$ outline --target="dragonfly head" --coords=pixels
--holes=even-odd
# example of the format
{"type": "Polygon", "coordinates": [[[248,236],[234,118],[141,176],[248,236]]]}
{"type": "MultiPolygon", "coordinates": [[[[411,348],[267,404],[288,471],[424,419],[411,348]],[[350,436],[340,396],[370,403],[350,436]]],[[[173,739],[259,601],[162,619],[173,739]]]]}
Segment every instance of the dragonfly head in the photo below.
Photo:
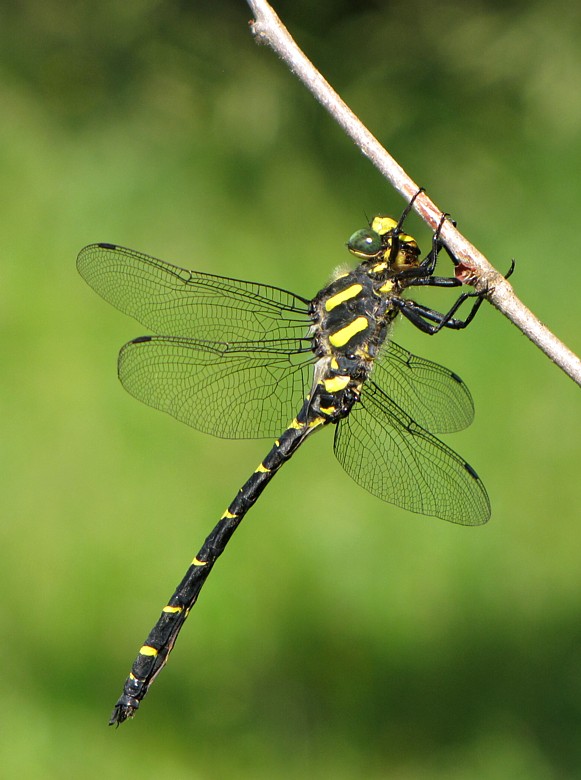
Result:
{"type": "Polygon", "coordinates": [[[398,272],[410,267],[418,266],[420,261],[420,250],[416,241],[412,236],[402,232],[399,223],[390,217],[384,216],[377,216],[372,221],[370,227],[359,230],[350,237],[347,243],[347,247],[351,253],[364,260],[386,263],[385,268],[394,272],[398,272]]]}

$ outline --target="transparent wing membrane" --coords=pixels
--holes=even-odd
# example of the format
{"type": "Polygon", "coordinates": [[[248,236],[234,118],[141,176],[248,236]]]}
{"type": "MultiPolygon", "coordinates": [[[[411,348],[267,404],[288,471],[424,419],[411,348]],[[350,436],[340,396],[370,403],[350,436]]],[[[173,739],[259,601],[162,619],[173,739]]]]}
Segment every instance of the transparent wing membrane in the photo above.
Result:
{"type": "Polygon", "coordinates": [[[200,338],[217,341],[298,338],[305,336],[308,328],[308,301],[276,287],[186,270],[130,249],[106,244],[94,244],[86,247],[78,254],[77,265],[80,274],[95,291],[118,309],[134,318],[156,334],[200,338]]]}
{"type": "Polygon", "coordinates": [[[203,432],[224,438],[247,438],[276,437],[296,414],[308,390],[313,356],[306,339],[306,347],[301,340],[235,343],[208,342],[199,340],[154,336],[130,342],[122,348],[119,358],[119,376],[125,389],[140,401],[170,414],[179,420],[203,432]]]}
{"type": "Polygon", "coordinates": [[[456,453],[419,425],[385,394],[372,380],[364,386],[360,404],[355,406],[350,415],[340,422],[336,430],[334,447],[336,456],[347,473],[359,484],[375,496],[413,512],[434,516],[463,525],[478,525],[486,522],[490,515],[490,503],[483,484],[464,460],[456,453]]]}
{"type": "Polygon", "coordinates": [[[423,427],[436,433],[447,433],[461,430],[470,425],[474,416],[474,408],[471,395],[465,383],[452,371],[434,362],[414,355],[394,342],[389,342],[374,365],[372,377],[375,382],[395,403],[411,416],[423,427]]]}

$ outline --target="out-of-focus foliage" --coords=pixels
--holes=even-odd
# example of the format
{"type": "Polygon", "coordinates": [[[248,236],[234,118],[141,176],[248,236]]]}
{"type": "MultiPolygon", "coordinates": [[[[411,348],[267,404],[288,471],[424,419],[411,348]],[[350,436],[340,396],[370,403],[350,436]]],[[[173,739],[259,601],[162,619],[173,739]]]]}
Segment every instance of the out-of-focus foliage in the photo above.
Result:
{"type": "MultiPolygon", "coordinates": [[[[493,519],[486,528],[462,528],[404,513],[369,496],[348,480],[332,457],[330,435],[315,437],[277,478],[249,516],[207,585],[170,662],[133,721],[115,733],[104,726],[136,650],[193,553],[270,443],[214,441],[132,401],[114,376],[116,349],[143,329],[101,302],[75,274],[75,252],[91,241],[115,241],[199,270],[264,281],[312,296],[347,257],[343,241],[375,211],[399,212],[404,205],[269,50],[253,44],[245,3],[142,0],[103,3],[5,0],[0,15],[0,176],[1,495],[2,713],[0,765],[6,777],[389,778],[408,780],[575,778],[581,776],[581,576],[579,390],[487,305],[468,331],[428,338],[400,322],[395,340],[460,372],[472,389],[478,412],[471,430],[446,439],[478,469],[492,495],[493,519]]],[[[581,159],[581,10],[572,2],[328,2],[281,2],[276,8],[305,51],[396,158],[502,270],[517,258],[514,286],[525,302],[574,349],[579,350],[581,159]]],[[[427,248],[430,236],[413,216],[408,227],[427,248]]],[[[442,309],[450,299],[434,289],[422,298],[442,309]]]]}

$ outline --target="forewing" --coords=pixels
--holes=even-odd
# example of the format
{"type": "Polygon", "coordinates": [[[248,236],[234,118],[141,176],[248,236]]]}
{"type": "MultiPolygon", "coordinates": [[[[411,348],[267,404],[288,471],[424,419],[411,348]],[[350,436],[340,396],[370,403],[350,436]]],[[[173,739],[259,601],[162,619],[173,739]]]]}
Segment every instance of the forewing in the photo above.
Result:
{"type": "Polygon", "coordinates": [[[77,258],[77,267],[81,275],[95,291],[121,311],[133,317],[156,334],[191,337],[220,341],[239,341],[268,339],[298,338],[305,335],[309,327],[308,312],[308,301],[276,287],[186,270],[130,249],[108,244],[93,244],[82,249],[77,258]]]}
{"type": "Polygon", "coordinates": [[[364,386],[360,403],[355,405],[350,414],[338,424],[335,435],[334,451],[342,466],[355,481],[377,497],[411,511],[434,516],[463,525],[478,525],[486,522],[490,515],[490,504],[485,488],[471,467],[456,453],[419,425],[389,398],[372,380],[364,386]]]}
{"type": "Polygon", "coordinates": [[[170,414],[179,420],[203,432],[225,438],[256,438],[277,436],[296,414],[308,390],[313,355],[309,348],[305,353],[302,341],[281,341],[233,343],[209,342],[191,339],[154,336],[137,339],[125,345],[119,355],[119,377],[125,389],[140,401],[170,414]]]}
{"type": "Polygon", "coordinates": [[[373,369],[372,377],[376,384],[400,407],[412,417],[420,425],[430,431],[444,433],[462,430],[472,422],[474,415],[474,407],[471,395],[466,385],[458,375],[446,368],[432,361],[416,356],[393,342],[389,342],[387,346],[381,353],[373,369]]]}

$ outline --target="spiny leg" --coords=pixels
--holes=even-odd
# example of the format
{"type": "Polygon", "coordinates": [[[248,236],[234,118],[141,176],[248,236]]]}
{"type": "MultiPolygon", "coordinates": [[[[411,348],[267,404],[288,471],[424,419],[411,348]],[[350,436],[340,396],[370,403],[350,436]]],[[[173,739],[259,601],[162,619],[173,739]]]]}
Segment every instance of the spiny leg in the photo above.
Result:
{"type": "Polygon", "coordinates": [[[484,296],[477,293],[463,293],[447,313],[442,313],[407,299],[394,299],[395,304],[403,315],[419,329],[429,335],[433,335],[445,327],[456,330],[463,329],[470,324],[484,300],[484,296]],[[464,301],[475,296],[477,299],[465,320],[458,319],[453,316],[464,301]]]}
{"type": "MultiPolygon", "coordinates": [[[[485,293],[476,291],[461,294],[447,313],[442,313],[408,299],[394,299],[393,302],[405,317],[421,330],[429,335],[433,335],[445,327],[457,330],[467,327],[472,321],[485,298],[485,293]],[[453,317],[461,305],[470,298],[477,298],[465,320],[453,317]]],[[[447,287],[460,285],[461,281],[438,277],[432,277],[425,279],[419,279],[413,282],[408,286],[426,285],[430,284],[434,286],[447,287]]],[[[508,279],[514,271],[516,261],[512,260],[509,269],[503,278],[508,279]]]]}
{"type": "Polygon", "coordinates": [[[411,198],[409,202],[404,209],[399,219],[396,227],[394,232],[397,234],[402,231],[403,225],[409,214],[417,197],[422,193],[425,192],[425,188],[420,187],[416,192],[411,198]]]}

